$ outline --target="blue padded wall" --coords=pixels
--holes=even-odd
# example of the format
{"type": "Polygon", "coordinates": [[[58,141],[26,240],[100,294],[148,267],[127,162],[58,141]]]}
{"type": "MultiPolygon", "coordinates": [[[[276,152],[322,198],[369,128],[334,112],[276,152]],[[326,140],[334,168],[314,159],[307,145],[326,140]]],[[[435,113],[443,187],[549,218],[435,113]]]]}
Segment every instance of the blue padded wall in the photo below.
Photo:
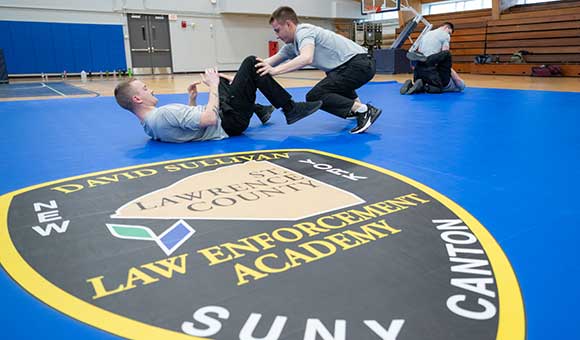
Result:
{"type": "Polygon", "coordinates": [[[83,70],[90,72],[110,71],[126,68],[126,60],[122,25],[78,24],[11,21],[0,21],[0,48],[4,49],[8,73],[16,74],[60,73],[65,70],[70,73],[77,73],[83,70]]]}

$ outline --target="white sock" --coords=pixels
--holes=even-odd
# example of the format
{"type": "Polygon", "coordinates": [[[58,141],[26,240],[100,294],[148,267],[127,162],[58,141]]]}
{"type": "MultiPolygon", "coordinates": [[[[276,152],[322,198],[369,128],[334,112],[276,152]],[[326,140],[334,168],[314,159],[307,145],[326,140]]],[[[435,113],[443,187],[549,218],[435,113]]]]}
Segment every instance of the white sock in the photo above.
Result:
{"type": "Polygon", "coordinates": [[[361,106],[354,112],[361,113],[365,112],[369,109],[368,108],[366,104],[361,104],[361,106]]]}

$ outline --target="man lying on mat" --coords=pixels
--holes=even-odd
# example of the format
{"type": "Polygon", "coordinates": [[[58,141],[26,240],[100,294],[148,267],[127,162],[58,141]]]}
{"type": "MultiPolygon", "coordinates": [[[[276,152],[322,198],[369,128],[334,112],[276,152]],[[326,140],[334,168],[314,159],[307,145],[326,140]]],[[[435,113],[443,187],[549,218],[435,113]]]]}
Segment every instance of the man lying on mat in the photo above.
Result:
{"type": "Polygon", "coordinates": [[[259,89],[274,107],[281,108],[286,118],[287,124],[292,124],[318,110],[322,104],[322,101],[308,102],[294,102],[289,94],[270,75],[260,76],[255,73],[256,57],[250,56],[244,60],[234,78],[219,74],[216,68],[207,69],[201,76],[203,83],[209,87],[209,98],[206,105],[197,105],[197,86],[201,82],[195,82],[189,85],[189,105],[179,104],[172,104],[156,107],[158,100],[146,84],[136,78],[120,83],[115,89],[115,97],[118,104],[125,109],[132,112],[140,120],[145,132],[154,140],[179,143],[193,141],[218,140],[242,134],[247,128],[254,111],[264,124],[270,117],[273,107],[255,104],[257,88],[259,89]]]}

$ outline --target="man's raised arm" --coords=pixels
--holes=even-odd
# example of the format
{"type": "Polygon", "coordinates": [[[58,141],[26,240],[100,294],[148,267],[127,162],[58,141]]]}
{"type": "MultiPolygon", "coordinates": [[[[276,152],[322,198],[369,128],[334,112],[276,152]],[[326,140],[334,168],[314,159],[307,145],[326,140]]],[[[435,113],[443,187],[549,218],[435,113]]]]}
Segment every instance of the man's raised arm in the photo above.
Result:
{"type": "Polygon", "coordinates": [[[203,127],[216,125],[218,121],[219,109],[219,76],[218,72],[216,68],[210,68],[205,70],[205,73],[201,75],[202,82],[209,87],[209,99],[205,111],[202,113],[200,121],[200,126],[203,127]]]}

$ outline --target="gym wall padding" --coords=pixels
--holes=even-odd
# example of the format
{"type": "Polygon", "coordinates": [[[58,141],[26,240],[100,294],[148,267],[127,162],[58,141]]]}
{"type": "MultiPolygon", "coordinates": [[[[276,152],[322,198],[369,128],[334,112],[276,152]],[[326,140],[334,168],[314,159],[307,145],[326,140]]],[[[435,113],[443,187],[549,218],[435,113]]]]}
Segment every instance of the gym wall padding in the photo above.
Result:
{"type": "Polygon", "coordinates": [[[3,49],[1,47],[0,50],[0,84],[7,83],[8,83],[8,75],[7,73],[5,61],[3,49]]]}
{"type": "Polygon", "coordinates": [[[122,25],[80,24],[68,23],[27,22],[17,21],[0,21],[0,46],[4,51],[9,74],[24,74],[61,73],[65,70],[69,73],[77,73],[83,70],[90,72],[110,71],[126,68],[126,60],[122,25]]]}

